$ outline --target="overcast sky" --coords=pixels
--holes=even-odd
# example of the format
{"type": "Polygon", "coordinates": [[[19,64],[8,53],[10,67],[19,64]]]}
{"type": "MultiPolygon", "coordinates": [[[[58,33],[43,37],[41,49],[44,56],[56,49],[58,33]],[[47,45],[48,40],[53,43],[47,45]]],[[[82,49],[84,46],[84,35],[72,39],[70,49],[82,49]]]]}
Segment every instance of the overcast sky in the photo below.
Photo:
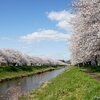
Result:
{"type": "Polygon", "coordinates": [[[72,14],[71,13],[71,4],[72,0],[0,0],[0,48],[13,48],[23,52],[30,55],[42,57],[44,56],[53,58],[62,59],[69,59],[70,57],[69,42],[68,42],[70,39],[70,34],[72,33],[72,29],[70,24],[69,23],[70,19],[75,16],[72,14]]]}

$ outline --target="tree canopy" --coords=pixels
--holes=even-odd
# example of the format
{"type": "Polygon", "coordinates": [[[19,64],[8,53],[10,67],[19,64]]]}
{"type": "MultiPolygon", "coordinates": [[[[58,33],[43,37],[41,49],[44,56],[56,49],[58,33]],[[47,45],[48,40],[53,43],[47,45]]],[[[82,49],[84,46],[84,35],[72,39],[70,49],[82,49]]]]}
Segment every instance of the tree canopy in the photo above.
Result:
{"type": "Polygon", "coordinates": [[[91,61],[96,61],[98,56],[100,56],[100,0],[75,0],[74,5],[73,3],[75,10],[75,16],[72,23],[73,27],[73,33],[71,37],[71,46],[72,56],[71,60],[72,64],[76,65],[74,64],[85,63],[91,61]]]}
{"type": "Polygon", "coordinates": [[[64,63],[59,60],[55,60],[48,58],[33,57],[22,53],[16,50],[10,49],[0,49],[0,65],[4,64],[5,65],[21,66],[25,66],[23,65],[28,66],[43,66],[41,65],[45,66],[43,65],[49,65],[50,67],[50,65],[54,66],[59,65],[65,65],[65,63],[64,63]]]}

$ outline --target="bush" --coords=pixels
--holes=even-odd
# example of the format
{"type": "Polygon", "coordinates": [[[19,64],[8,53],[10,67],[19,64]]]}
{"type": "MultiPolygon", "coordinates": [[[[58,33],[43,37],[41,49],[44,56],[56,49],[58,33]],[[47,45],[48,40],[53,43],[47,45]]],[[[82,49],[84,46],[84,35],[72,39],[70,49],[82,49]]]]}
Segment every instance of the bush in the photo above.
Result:
{"type": "Polygon", "coordinates": [[[17,72],[21,70],[20,67],[16,66],[8,66],[4,68],[6,69],[4,70],[12,72],[17,72]]]}
{"type": "Polygon", "coordinates": [[[20,66],[21,70],[26,71],[32,71],[34,66],[21,66],[21,68],[20,66]]]}
{"type": "Polygon", "coordinates": [[[32,71],[32,70],[34,66],[3,66],[1,67],[0,68],[0,72],[4,71],[11,72],[26,71],[32,71]]]}

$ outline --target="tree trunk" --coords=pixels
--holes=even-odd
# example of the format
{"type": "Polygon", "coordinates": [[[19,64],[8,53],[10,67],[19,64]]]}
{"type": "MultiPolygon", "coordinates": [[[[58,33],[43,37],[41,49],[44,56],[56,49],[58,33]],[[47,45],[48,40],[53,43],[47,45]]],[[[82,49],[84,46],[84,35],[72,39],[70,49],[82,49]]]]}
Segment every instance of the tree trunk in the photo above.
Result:
{"type": "Polygon", "coordinates": [[[97,56],[95,56],[95,63],[97,67],[98,65],[97,56]]]}
{"type": "Polygon", "coordinates": [[[91,66],[91,61],[87,62],[89,63],[89,66],[91,66]]]}

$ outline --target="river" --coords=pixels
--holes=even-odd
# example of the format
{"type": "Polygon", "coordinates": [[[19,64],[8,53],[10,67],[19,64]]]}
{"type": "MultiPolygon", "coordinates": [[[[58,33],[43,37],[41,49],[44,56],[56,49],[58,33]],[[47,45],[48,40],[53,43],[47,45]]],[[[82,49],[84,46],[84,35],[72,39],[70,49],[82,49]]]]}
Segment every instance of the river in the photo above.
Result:
{"type": "Polygon", "coordinates": [[[67,68],[62,68],[60,69],[55,70],[47,72],[46,72],[39,74],[38,74],[31,76],[26,77],[13,80],[5,81],[7,82],[0,83],[0,100],[18,100],[18,97],[23,94],[29,93],[29,92],[33,91],[43,83],[46,81],[47,81],[55,77],[66,69],[67,68]]]}

